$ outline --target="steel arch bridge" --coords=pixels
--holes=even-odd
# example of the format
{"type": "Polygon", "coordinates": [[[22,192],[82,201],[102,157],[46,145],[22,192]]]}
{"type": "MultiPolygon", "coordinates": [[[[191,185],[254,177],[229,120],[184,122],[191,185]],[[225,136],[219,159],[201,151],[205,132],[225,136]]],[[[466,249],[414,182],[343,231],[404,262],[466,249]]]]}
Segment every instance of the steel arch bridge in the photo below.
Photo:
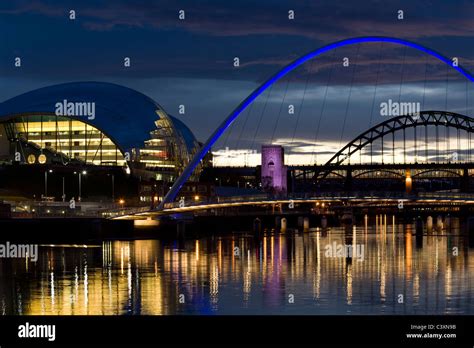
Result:
{"type": "MultiPolygon", "coordinates": [[[[315,171],[314,179],[321,180],[327,177],[330,173],[344,165],[351,166],[351,158],[362,151],[369,146],[370,148],[371,165],[373,165],[372,160],[373,155],[372,146],[377,140],[381,140],[380,144],[382,163],[384,166],[384,153],[384,138],[391,135],[392,145],[391,150],[393,159],[395,156],[395,133],[401,131],[403,134],[403,154],[407,153],[406,138],[406,130],[414,127],[414,145],[415,157],[418,149],[416,128],[420,127],[424,129],[424,143],[426,158],[428,151],[428,127],[432,126],[436,127],[436,136],[435,143],[439,144],[438,133],[438,127],[449,128],[466,131],[469,136],[474,132],[474,119],[468,116],[446,111],[423,111],[418,114],[412,115],[405,115],[394,117],[378,124],[354,138],[328,160],[326,164],[319,169],[315,171]]],[[[458,160],[452,161],[448,157],[447,161],[439,166],[438,163],[425,163],[424,170],[429,171],[432,167],[438,170],[446,170],[454,161],[456,164],[470,162],[458,160]]],[[[390,169],[396,169],[397,165],[407,166],[407,162],[398,164],[393,163],[390,169]]],[[[439,153],[437,153],[435,158],[439,159],[439,153]]],[[[390,171],[387,167],[384,171],[390,171]]]]}
{"type": "Polygon", "coordinates": [[[363,37],[351,38],[329,44],[306,54],[298,58],[283,68],[259,86],[232,111],[217,128],[211,135],[187,166],[168,192],[159,206],[157,210],[162,210],[166,203],[172,203],[182,187],[211,148],[237,118],[255,99],[276,82],[293,70],[308,61],[324,53],[340,47],[369,42],[384,42],[391,43],[415,49],[425,53],[439,60],[455,70],[468,80],[474,83],[474,76],[460,65],[452,63],[452,59],[445,56],[427,47],[407,40],[390,37],[371,36],[363,37]]]}

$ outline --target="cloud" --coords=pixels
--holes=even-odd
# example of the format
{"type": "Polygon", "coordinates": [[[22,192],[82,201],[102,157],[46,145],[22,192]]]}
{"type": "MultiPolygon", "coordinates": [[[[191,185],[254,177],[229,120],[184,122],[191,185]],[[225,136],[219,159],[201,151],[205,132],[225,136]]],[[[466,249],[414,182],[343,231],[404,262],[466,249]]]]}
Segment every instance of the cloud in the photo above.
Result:
{"type": "Polygon", "coordinates": [[[441,0],[427,2],[395,1],[388,3],[376,0],[360,2],[355,6],[353,2],[335,0],[330,2],[283,3],[244,1],[239,1],[239,7],[219,1],[200,1],[198,5],[189,1],[176,2],[171,0],[151,1],[137,1],[117,0],[113,2],[92,1],[86,4],[81,4],[65,1],[61,5],[44,0],[16,1],[2,9],[0,13],[13,14],[35,13],[50,16],[64,16],[68,8],[77,8],[78,16],[86,29],[99,31],[112,30],[127,27],[168,29],[172,28],[216,36],[274,35],[278,34],[307,37],[319,41],[333,41],[341,38],[368,35],[379,35],[409,38],[423,38],[437,36],[472,36],[474,32],[474,22],[472,18],[474,11],[474,3],[467,1],[458,1],[455,5],[441,0]],[[186,13],[186,19],[181,22],[178,18],[178,12],[182,8],[186,13]],[[291,9],[295,11],[295,20],[289,20],[287,12],[291,9]],[[404,10],[404,20],[398,20],[398,10],[404,10]]]}
{"type": "MultiPolygon", "coordinates": [[[[474,3],[467,1],[458,1],[455,6],[441,0],[431,1],[429,6],[423,2],[399,1],[385,2],[374,0],[355,3],[344,1],[294,3],[289,1],[263,2],[241,0],[236,4],[214,0],[204,0],[199,2],[163,0],[159,1],[129,0],[117,0],[113,1],[91,0],[86,2],[38,0],[14,0],[0,5],[0,15],[21,16],[25,14],[43,16],[50,18],[66,18],[70,9],[77,10],[76,24],[97,37],[90,45],[96,49],[108,47],[98,54],[99,61],[94,63],[93,75],[112,76],[122,73],[114,64],[101,62],[106,59],[114,59],[114,54],[123,54],[125,47],[108,46],[111,35],[129,34],[137,30],[137,38],[143,38],[143,50],[136,40],[130,43],[128,50],[135,50],[134,63],[127,73],[136,77],[169,76],[211,76],[219,78],[232,78],[249,79],[262,82],[276,70],[300,56],[305,47],[316,48],[328,43],[350,37],[375,35],[399,37],[414,40],[435,48],[442,45],[444,55],[454,54],[452,39],[461,40],[456,47],[456,55],[463,66],[474,66],[471,45],[467,44],[474,34],[474,3]],[[163,49],[158,60],[148,58],[159,52],[159,48],[150,49],[146,43],[155,35],[168,33],[181,36],[170,36],[171,42],[159,42],[163,49]],[[234,53],[243,50],[240,69],[234,74],[231,63],[234,53]],[[192,54],[182,54],[185,50],[176,42],[183,38],[192,54]],[[289,8],[295,10],[296,18],[292,22],[287,16],[289,8]],[[398,9],[403,9],[405,18],[402,22],[396,18],[398,9]],[[180,9],[186,10],[186,19],[182,21],[177,17],[180,9]],[[189,42],[190,32],[196,40],[189,42]],[[193,42],[203,43],[198,47],[193,46],[193,42]],[[200,55],[195,53],[197,49],[202,50],[200,55]],[[174,50],[181,53],[173,55],[174,50]]],[[[400,66],[401,53],[398,45],[384,44],[382,55],[378,43],[364,44],[356,59],[352,59],[357,68],[356,84],[374,81],[379,73],[373,66],[380,62],[380,77],[392,72],[400,66]]],[[[407,81],[418,81],[423,78],[425,59],[407,50],[406,65],[409,70],[404,77],[407,81]]],[[[293,78],[304,80],[308,72],[313,73],[328,71],[333,64],[330,52],[326,56],[317,57],[317,64],[308,64],[293,78]]],[[[434,64],[435,57],[430,59],[434,67],[427,76],[427,80],[439,80],[445,78],[442,64],[434,64]]],[[[74,70],[75,75],[89,73],[92,67],[79,63],[74,70]]],[[[70,64],[62,65],[47,73],[62,74],[70,69],[70,64]]],[[[76,57],[78,53],[65,42],[64,57],[71,51],[76,57]]],[[[340,75],[334,77],[333,83],[347,83],[340,75]]],[[[356,51],[354,46],[350,54],[354,58],[356,51]]],[[[16,72],[6,70],[6,74],[15,74],[16,72]]],[[[80,38],[89,37],[84,32],[80,38]]]]}

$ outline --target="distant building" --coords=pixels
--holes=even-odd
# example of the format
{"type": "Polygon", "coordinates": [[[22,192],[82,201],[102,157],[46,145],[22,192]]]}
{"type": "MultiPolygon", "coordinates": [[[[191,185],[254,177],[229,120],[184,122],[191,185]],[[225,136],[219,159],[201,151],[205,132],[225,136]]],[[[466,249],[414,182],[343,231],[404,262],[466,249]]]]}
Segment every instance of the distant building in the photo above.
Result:
{"type": "Polygon", "coordinates": [[[98,82],[75,82],[46,87],[31,91],[0,103],[0,163],[7,164],[17,163],[22,165],[71,164],[86,166],[110,166],[127,167],[141,177],[146,177],[173,182],[181,173],[199,147],[198,143],[190,129],[181,121],[165,112],[157,102],[137,91],[117,84],[98,82]]]}
{"type": "MultiPolygon", "coordinates": [[[[169,114],[156,102],[138,91],[116,84],[100,82],[74,82],[45,87],[28,92],[0,103],[0,166],[19,172],[27,166],[31,170],[45,171],[51,166],[62,167],[63,176],[67,176],[68,169],[71,173],[99,171],[109,175],[108,183],[117,178],[117,170],[122,170],[126,175],[130,174],[144,186],[149,186],[148,195],[140,195],[140,201],[149,201],[157,197],[161,199],[168,187],[168,183],[174,182],[200,147],[198,142],[190,129],[181,121],[169,114]]],[[[209,156],[197,169],[191,179],[196,181],[204,164],[209,162],[209,156]]],[[[25,188],[25,194],[32,194],[31,183],[18,188],[25,188]]]]}
{"type": "Polygon", "coordinates": [[[262,188],[267,192],[278,194],[287,194],[287,168],[284,163],[284,148],[279,145],[262,145],[261,180],[262,188]]]}

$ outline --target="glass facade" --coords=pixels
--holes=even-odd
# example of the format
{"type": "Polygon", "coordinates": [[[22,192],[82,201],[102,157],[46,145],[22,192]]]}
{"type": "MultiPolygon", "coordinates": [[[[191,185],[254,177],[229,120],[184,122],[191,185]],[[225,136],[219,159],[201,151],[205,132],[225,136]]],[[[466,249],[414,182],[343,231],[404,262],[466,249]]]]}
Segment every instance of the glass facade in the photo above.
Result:
{"type": "Polygon", "coordinates": [[[42,164],[43,158],[41,155],[44,149],[53,154],[61,154],[62,159],[67,161],[74,160],[85,164],[123,166],[126,164],[125,158],[120,150],[113,141],[100,130],[93,126],[82,121],[65,117],[44,114],[36,115],[29,114],[15,117],[3,123],[5,134],[15,147],[14,152],[18,152],[25,155],[21,156],[30,164],[38,163],[42,164]],[[26,157],[25,147],[36,147],[40,153],[37,157],[31,152],[26,157]]]}
{"type": "Polygon", "coordinates": [[[171,118],[166,115],[163,111],[159,110],[157,112],[159,119],[155,121],[156,129],[150,132],[150,139],[144,142],[144,147],[136,150],[136,154],[140,163],[144,164],[145,169],[155,171],[181,173],[184,167],[190,160],[190,154],[186,146],[185,141],[175,126],[171,118]]]}
{"type": "Polygon", "coordinates": [[[0,162],[5,163],[43,164],[48,163],[74,162],[80,165],[127,166],[139,180],[153,180],[172,182],[183,170],[200,146],[190,129],[180,120],[166,113],[161,106],[152,99],[137,91],[123,86],[102,82],[74,82],[45,87],[28,92],[0,103],[0,162]],[[89,103],[94,106],[94,116],[88,119],[82,112],[75,111],[67,116],[57,116],[57,105],[89,103]]]}

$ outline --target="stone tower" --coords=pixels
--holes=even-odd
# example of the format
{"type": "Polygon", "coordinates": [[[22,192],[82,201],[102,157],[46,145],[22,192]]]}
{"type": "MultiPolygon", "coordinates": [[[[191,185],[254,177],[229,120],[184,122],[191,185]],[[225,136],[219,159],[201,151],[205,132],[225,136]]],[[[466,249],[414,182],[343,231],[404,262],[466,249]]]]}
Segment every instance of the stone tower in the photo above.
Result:
{"type": "Polygon", "coordinates": [[[268,192],[278,194],[287,194],[287,168],[284,164],[284,148],[279,145],[262,145],[261,168],[261,181],[263,189],[268,192]]]}

